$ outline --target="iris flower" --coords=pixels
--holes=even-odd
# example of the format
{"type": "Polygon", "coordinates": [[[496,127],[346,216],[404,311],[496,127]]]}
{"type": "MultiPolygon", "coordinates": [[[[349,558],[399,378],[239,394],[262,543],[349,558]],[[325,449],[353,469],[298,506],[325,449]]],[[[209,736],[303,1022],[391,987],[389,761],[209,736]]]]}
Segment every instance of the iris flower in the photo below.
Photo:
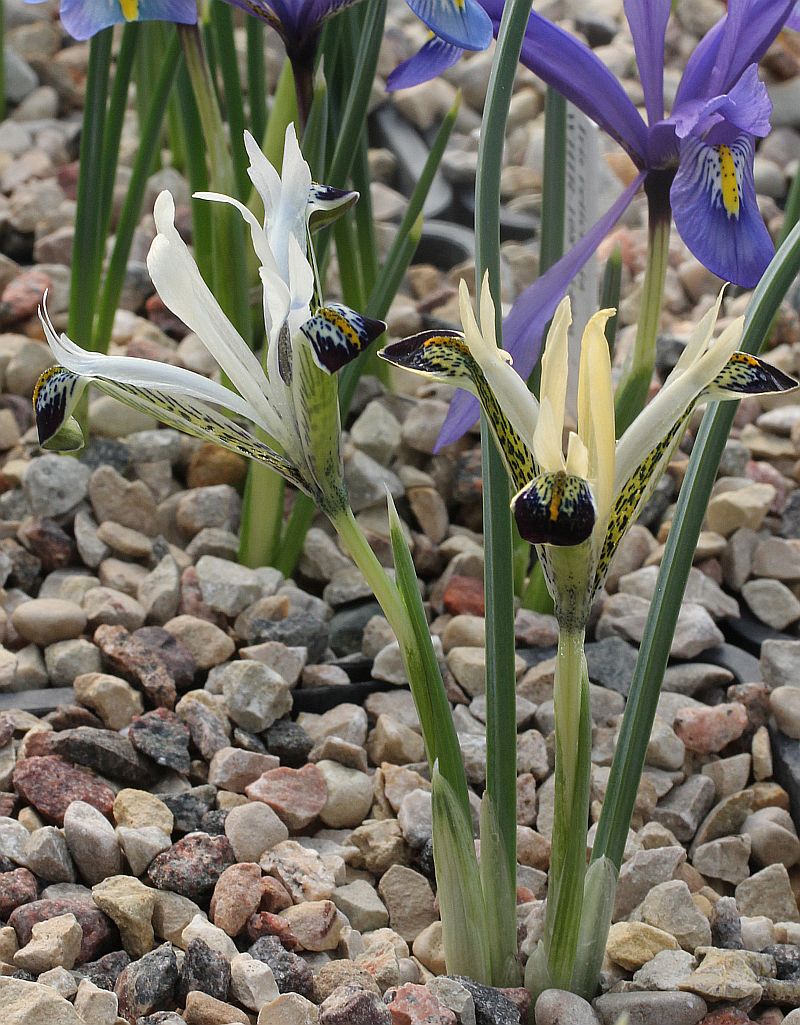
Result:
{"type": "Polygon", "coordinates": [[[714,341],[713,333],[723,294],[695,328],[676,366],[655,397],[616,442],[610,358],[603,327],[615,310],[601,310],[591,318],[583,334],[578,382],[578,413],[576,430],[569,430],[566,448],[562,447],[568,378],[568,331],[571,320],[569,297],[560,302],[549,331],[542,360],[541,404],[513,368],[510,355],[496,346],[494,309],[487,278],[483,283],[477,319],[464,281],[460,289],[460,312],[464,331],[427,331],[385,347],[379,355],[392,364],[470,391],[480,402],[501,451],[515,492],[511,505],[521,536],[536,546],[561,623],[579,629],[585,624],[592,602],[604,582],[615,551],[664,472],[695,406],[710,399],[740,399],[743,395],[779,392],[795,387],[796,382],[758,357],[735,351],[742,334],[743,318],[735,320],[714,341]],[[583,558],[564,562],[561,552],[579,547],[583,558]]]}
{"type": "MultiPolygon", "coordinates": [[[[287,52],[292,59],[313,54],[320,28],[327,18],[354,4],[360,0],[227,0],[269,24],[283,39],[287,52]]],[[[486,49],[492,37],[491,20],[477,0],[407,0],[409,7],[426,25],[439,41],[437,45],[451,46],[458,49],[458,56],[463,50],[486,49]]],[[[434,77],[439,71],[431,69],[426,78],[434,77]]]]}
{"type": "MultiPolygon", "coordinates": [[[[757,207],[753,176],[754,139],[768,134],[771,105],[764,85],[758,79],[757,64],[793,12],[794,0],[729,0],[728,12],[701,40],[687,62],[670,115],[665,114],[663,81],[665,35],[671,0],[626,0],[625,9],[632,35],[647,114],[646,123],[616,78],[586,45],[536,12],[531,13],[522,48],[521,62],[578,107],[626,150],[640,173],[608,211],[559,263],[520,294],[504,324],[504,340],[520,374],[527,379],[539,355],[542,332],[572,280],[644,184],[649,199],[651,224],[672,214],[679,233],[696,259],[721,278],[749,288],[758,282],[775,249],[757,207]]],[[[477,406],[467,395],[457,395],[438,443],[455,441],[477,418],[477,406]]],[[[503,0],[481,0],[497,31],[503,11],[503,0]]]]}
{"type": "MultiPolygon", "coordinates": [[[[115,24],[143,20],[160,20],[183,24],[193,24],[197,22],[197,0],[62,0],[60,11],[61,22],[69,35],[78,40],[88,39],[103,29],[115,24]]],[[[40,3],[44,0],[25,0],[30,3],[40,3]]]]}
{"type": "Polygon", "coordinates": [[[332,516],[345,508],[336,378],[334,373],[386,329],[383,322],[366,318],[340,304],[321,305],[309,232],[332,219],[355,202],[359,194],[313,184],[291,123],[286,131],[282,179],[248,133],[245,137],[250,177],[264,204],[265,219],[263,224],[238,200],[210,192],[199,197],[234,205],[248,224],[260,266],[267,351],[265,369],[230,322],[205,283],[191,254],[174,225],[174,200],[166,190],[157,197],[154,212],[157,232],[146,261],[154,284],[166,306],[199,336],[232,385],[231,389],[185,369],[143,359],[87,352],[55,329],[44,311],[42,321],[49,346],[59,364],[42,374],[33,395],[40,445],[61,450],[81,447],[80,429],[71,415],[87,383],[189,435],[207,440],[268,465],[313,498],[320,509],[332,516]]]}

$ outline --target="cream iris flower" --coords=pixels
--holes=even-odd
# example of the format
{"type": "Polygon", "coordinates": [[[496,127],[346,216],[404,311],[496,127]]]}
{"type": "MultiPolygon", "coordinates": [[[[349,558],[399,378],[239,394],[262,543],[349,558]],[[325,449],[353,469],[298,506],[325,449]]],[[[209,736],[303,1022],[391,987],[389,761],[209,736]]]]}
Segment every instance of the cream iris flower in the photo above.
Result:
{"type": "Polygon", "coordinates": [[[72,413],[87,383],[187,434],[211,441],[270,466],[308,494],[328,514],[344,508],[337,385],[333,372],[353,358],[386,327],[339,304],[321,305],[310,231],[340,214],[357,200],[358,194],[314,184],[291,125],[286,132],[282,178],[247,133],[244,139],[250,160],[249,175],[265,206],[264,224],[237,200],[211,192],[200,197],[233,205],[247,222],[260,266],[267,351],[264,367],[226,316],[203,279],[191,253],[175,227],[174,200],[168,192],[160,193],[153,209],[157,232],[146,261],[153,283],[167,307],[198,335],[232,385],[232,389],[182,368],[137,358],[110,356],[83,350],[64,334],[57,334],[45,310],[41,317],[49,346],[60,365],[47,370],[38,381],[33,398],[41,446],[60,450],[80,448],[84,441],[72,413]]]}
{"type": "Polygon", "coordinates": [[[615,436],[611,365],[604,329],[614,310],[602,310],[592,316],[582,336],[579,372],[577,425],[563,444],[568,378],[568,332],[571,321],[569,298],[563,300],[555,313],[543,356],[539,403],[512,368],[509,355],[497,347],[494,334],[495,312],[488,285],[484,279],[479,305],[480,323],[474,314],[465,283],[461,283],[460,300],[463,331],[427,331],[384,348],[379,355],[390,363],[469,390],[478,397],[495,434],[516,492],[511,505],[522,537],[536,545],[560,619],[575,624],[586,621],[592,600],[604,583],[612,557],[624,535],[652,493],[679,442],[691,412],[699,402],[789,390],[797,383],[759,358],[736,351],[744,327],[741,317],[729,325],[715,341],[713,334],[723,295],[697,325],[680,359],[658,393],[617,442],[615,436]],[[561,558],[560,551],[580,548],[580,558],[561,558]]]}

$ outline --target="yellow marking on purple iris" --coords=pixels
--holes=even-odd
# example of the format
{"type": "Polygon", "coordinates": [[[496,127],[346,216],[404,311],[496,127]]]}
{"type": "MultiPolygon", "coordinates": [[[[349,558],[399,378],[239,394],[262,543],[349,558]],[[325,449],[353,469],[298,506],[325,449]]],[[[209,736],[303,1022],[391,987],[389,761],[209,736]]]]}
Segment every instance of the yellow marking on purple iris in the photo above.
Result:
{"type": "Polygon", "coordinates": [[[120,6],[125,20],[129,22],[138,20],[139,16],[139,5],[138,0],[119,0],[120,6]]]}
{"type": "Polygon", "coordinates": [[[720,185],[723,203],[729,215],[738,217],[740,208],[740,197],[739,186],[734,158],[731,149],[725,145],[716,146],[720,167],[720,185]]]}

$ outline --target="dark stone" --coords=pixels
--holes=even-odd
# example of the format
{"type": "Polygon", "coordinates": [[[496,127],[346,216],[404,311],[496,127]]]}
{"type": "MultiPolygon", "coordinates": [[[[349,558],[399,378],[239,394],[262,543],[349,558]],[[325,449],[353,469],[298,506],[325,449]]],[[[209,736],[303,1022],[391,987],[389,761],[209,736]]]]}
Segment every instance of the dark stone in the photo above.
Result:
{"type": "Polygon", "coordinates": [[[294,611],[282,620],[272,620],[261,616],[249,615],[247,609],[235,621],[234,628],[238,636],[249,645],[271,641],[277,641],[290,646],[303,646],[307,648],[309,663],[314,664],[320,661],[328,644],[328,624],[308,611],[294,611]]]}
{"type": "Polygon", "coordinates": [[[212,785],[205,784],[177,794],[163,794],[159,796],[172,812],[175,820],[174,827],[178,832],[189,833],[200,830],[202,820],[205,814],[212,809],[216,801],[217,791],[212,785]]]}
{"type": "Polygon", "coordinates": [[[222,809],[212,809],[203,814],[200,824],[200,830],[210,835],[224,835],[225,831],[225,824],[228,814],[228,810],[222,809]]]}
{"type": "Polygon", "coordinates": [[[9,916],[8,923],[16,932],[21,947],[31,940],[33,925],[66,914],[73,914],[81,926],[83,933],[82,941],[77,964],[94,961],[102,955],[119,947],[119,934],[111,921],[90,899],[68,898],[52,898],[40,900],[20,906],[9,916]]]}
{"type": "Polygon", "coordinates": [[[147,871],[148,880],[158,888],[175,892],[196,901],[210,895],[223,871],[237,861],[227,837],[195,833],[180,840],[153,860],[147,871]]]}
{"type": "Polygon", "coordinates": [[[124,782],[129,786],[142,786],[152,782],[156,774],[151,764],[135,750],[130,741],[113,730],[80,727],[55,734],[53,742],[54,752],[67,760],[84,765],[111,779],[124,782]]]}
{"type": "Polygon", "coordinates": [[[134,1023],[137,1018],[157,1010],[166,1009],[175,1003],[175,991],[178,980],[178,971],[176,958],[170,943],[165,943],[140,959],[128,965],[118,976],[114,988],[119,1000],[119,1015],[134,1023]]]}
{"type": "Polygon", "coordinates": [[[793,818],[795,823],[800,823],[800,741],[788,737],[772,724],[769,728],[773,762],[773,777],[789,794],[793,818]]]}
{"type": "Polygon", "coordinates": [[[174,770],[182,774],[188,774],[190,767],[189,743],[190,735],[188,727],[172,712],[162,707],[135,718],[130,724],[128,736],[134,748],[157,764],[174,770]]]}
{"type": "Polygon", "coordinates": [[[72,973],[79,979],[86,978],[99,988],[113,991],[116,980],[123,969],[127,967],[131,962],[129,955],[124,951],[114,951],[94,961],[86,963],[75,969],[72,973]]]}
{"type": "Polygon", "coordinates": [[[761,680],[761,672],[759,660],[742,648],[732,644],[725,643],[718,646],[704,650],[701,657],[703,662],[719,666],[728,670],[734,675],[737,683],[744,683],[761,680]]]}
{"type": "Polygon", "coordinates": [[[712,944],[716,947],[726,949],[743,949],[741,922],[735,899],[731,897],[721,897],[713,906],[710,922],[712,931],[712,944]]]}
{"type": "Polygon", "coordinates": [[[51,724],[55,732],[59,732],[85,726],[101,729],[105,728],[102,720],[88,709],[78,705],[59,705],[55,710],[47,714],[44,719],[51,724]]]}
{"type": "Polygon", "coordinates": [[[264,735],[268,752],[278,757],[282,765],[294,768],[300,768],[306,763],[308,755],[314,745],[313,741],[305,730],[297,723],[288,719],[281,719],[276,722],[266,731],[264,735]]]}
{"type": "Polygon", "coordinates": [[[0,552],[11,558],[12,568],[5,585],[10,588],[17,587],[29,594],[35,593],[35,587],[41,572],[41,560],[35,555],[28,551],[13,538],[5,538],[0,541],[0,552]]]}
{"type": "Polygon", "coordinates": [[[188,727],[194,744],[205,760],[210,762],[216,752],[230,745],[229,735],[219,716],[204,704],[199,701],[190,701],[182,705],[180,712],[181,718],[188,727]]]}
{"type": "Polygon", "coordinates": [[[47,573],[68,566],[75,556],[75,545],[67,533],[54,521],[50,519],[37,517],[25,521],[18,530],[17,537],[27,550],[40,560],[42,570],[47,573]]]}
{"type": "Polygon", "coordinates": [[[109,465],[121,475],[125,474],[129,468],[131,462],[130,451],[127,445],[120,441],[99,437],[91,437],[89,441],[79,456],[80,462],[94,470],[103,465],[109,465]]]}
{"type": "Polygon", "coordinates": [[[193,655],[185,645],[160,626],[145,626],[133,632],[133,638],[139,640],[147,647],[157,652],[165,662],[179,692],[184,692],[192,688],[197,668],[196,662],[193,655]]]}
{"type": "Polygon", "coordinates": [[[774,944],[765,948],[762,952],[775,958],[777,970],[777,978],[781,980],[800,980],[800,947],[794,944],[774,944]]]}
{"type": "Polygon", "coordinates": [[[589,678],[591,682],[605,687],[627,697],[637,659],[637,649],[619,637],[611,636],[598,641],[588,643],[585,647],[589,678]]]}
{"type": "Polygon", "coordinates": [[[173,1011],[162,1011],[149,1015],[140,1017],[136,1019],[136,1025],[185,1025],[185,1019],[173,1011]]]}
{"type": "Polygon", "coordinates": [[[521,1025],[519,1009],[511,1000],[497,989],[477,983],[467,977],[454,975],[453,978],[467,989],[473,998],[476,1016],[476,1025],[521,1025]]]}
{"type": "Polygon", "coordinates": [[[393,1020],[402,1021],[403,1017],[395,1019],[391,1011],[382,1001],[379,995],[352,984],[343,984],[333,990],[320,1006],[319,1025],[392,1025],[393,1020]]]}
{"type": "Polygon", "coordinates": [[[85,771],[67,763],[57,756],[27,758],[17,763],[14,771],[13,782],[16,791],[43,816],[49,821],[62,827],[65,810],[72,801],[80,800],[90,804],[107,816],[111,815],[115,794],[109,787],[85,771]]]}
{"type": "Polygon", "coordinates": [[[12,871],[3,872],[0,876],[0,918],[5,920],[18,907],[37,900],[38,894],[36,877],[27,868],[17,868],[12,871]]]}
{"type": "Polygon", "coordinates": [[[121,676],[139,687],[155,707],[174,708],[177,696],[176,685],[169,671],[167,663],[158,651],[133,637],[125,627],[103,624],[98,627],[93,638],[95,644],[100,648],[104,663],[111,672],[121,676]]]}
{"type": "Polygon", "coordinates": [[[612,42],[618,31],[617,23],[614,18],[598,16],[584,15],[576,20],[576,29],[585,36],[590,47],[593,48],[606,45],[612,42]]]}
{"type": "Polygon", "coordinates": [[[383,614],[380,607],[374,600],[365,603],[353,606],[337,611],[328,624],[330,648],[340,657],[361,650],[363,634],[366,625],[373,616],[383,614]]]}
{"type": "Polygon", "coordinates": [[[425,841],[422,847],[415,852],[415,862],[418,870],[430,880],[435,882],[435,868],[433,854],[433,842],[430,838],[425,841]]]}
{"type": "Polygon", "coordinates": [[[310,965],[299,956],[285,949],[278,938],[274,936],[262,936],[248,950],[252,957],[269,965],[273,972],[280,993],[295,992],[313,1001],[314,997],[314,978],[310,965]]]}
{"type": "Polygon", "coordinates": [[[800,538],[800,491],[794,490],[789,496],[782,513],[781,533],[784,538],[800,538]]]}
{"type": "Polygon", "coordinates": [[[214,950],[201,939],[195,938],[187,946],[182,966],[180,970],[177,991],[177,1002],[184,1006],[188,992],[199,990],[221,1001],[226,1001],[231,977],[231,969],[229,961],[221,954],[214,950]]]}

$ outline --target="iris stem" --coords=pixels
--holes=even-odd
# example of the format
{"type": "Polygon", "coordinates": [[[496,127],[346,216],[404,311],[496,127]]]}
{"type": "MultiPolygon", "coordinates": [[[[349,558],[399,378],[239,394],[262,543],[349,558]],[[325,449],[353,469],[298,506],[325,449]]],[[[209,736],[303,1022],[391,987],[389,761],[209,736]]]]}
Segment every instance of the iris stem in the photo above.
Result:
{"type": "Polygon", "coordinates": [[[615,420],[617,437],[621,436],[645,406],[655,364],[657,338],[661,315],[666,274],[668,264],[671,218],[667,190],[665,193],[661,174],[652,174],[645,180],[645,188],[648,198],[649,234],[647,262],[642,290],[636,337],[630,362],[615,395],[615,420]]]}
{"type": "MultiPolygon", "coordinates": [[[[91,340],[96,297],[100,279],[104,238],[105,212],[98,201],[98,189],[110,197],[113,189],[101,187],[103,147],[111,60],[112,30],[107,28],[91,38],[84,113],[80,144],[75,227],[72,254],[69,309],[67,331],[69,336],[85,344],[91,340]]],[[[88,397],[85,393],[74,413],[86,436],[88,417],[88,397]]]]}
{"type": "MultiPolygon", "coordinates": [[[[545,927],[541,956],[532,958],[526,973],[526,984],[535,994],[548,987],[571,989],[580,927],[586,867],[586,838],[588,825],[591,735],[587,666],[584,653],[584,628],[559,619],[559,637],[554,687],[555,736],[556,742],[554,817],[545,927]]],[[[569,551],[568,559],[581,558],[580,553],[569,551]]]]}
{"type": "MultiPolygon", "coordinates": [[[[487,794],[497,827],[481,837],[481,856],[490,863],[501,858],[503,868],[498,872],[481,871],[488,929],[493,939],[493,978],[485,981],[498,985],[515,985],[519,978],[515,916],[516,858],[516,706],[514,644],[513,548],[508,477],[486,418],[481,413],[481,434],[485,568],[486,680],[487,794]]],[[[482,120],[476,186],[475,228],[476,238],[476,282],[478,291],[487,272],[495,307],[495,329],[498,345],[502,346],[502,324],[500,294],[500,181],[506,124],[521,47],[530,12],[530,0],[510,0],[504,7],[482,120]]]]}
{"type": "Polygon", "coordinates": [[[256,140],[262,139],[266,128],[267,118],[267,110],[266,99],[267,89],[264,46],[264,25],[257,17],[249,17],[245,21],[247,46],[248,92],[250,115],[250,130],[256,140]]]}

